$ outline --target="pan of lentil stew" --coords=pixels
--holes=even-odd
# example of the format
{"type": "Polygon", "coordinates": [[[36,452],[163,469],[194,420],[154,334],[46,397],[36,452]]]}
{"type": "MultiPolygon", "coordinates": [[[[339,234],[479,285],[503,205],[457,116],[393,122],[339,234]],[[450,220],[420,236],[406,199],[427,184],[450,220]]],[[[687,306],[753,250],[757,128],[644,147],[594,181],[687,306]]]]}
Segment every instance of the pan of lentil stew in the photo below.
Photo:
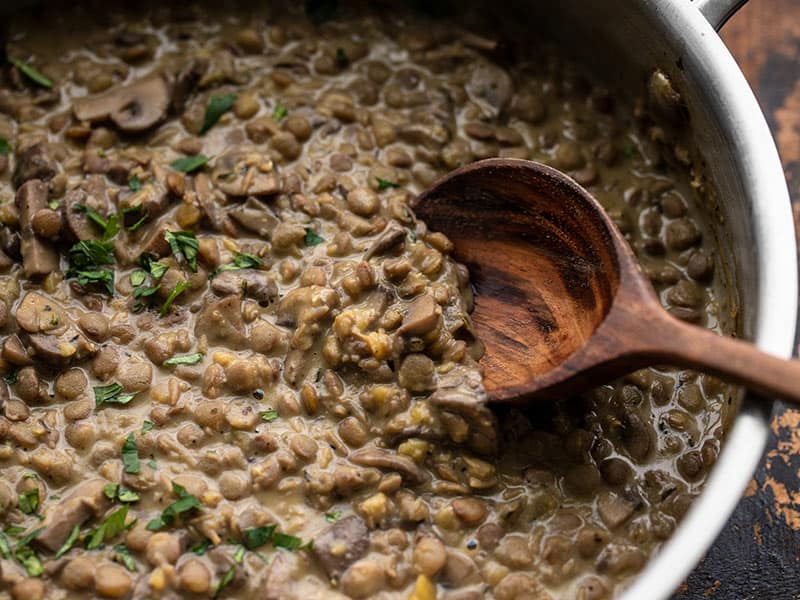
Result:
{"type": "MultiPolygon", "coordinates": [[[[451,242],[415,218],[408,202],[441,175],[474,160],[497,156],[536,159],[568,173],[600,199],[627,237],[666,307],[680,318],[723,332],[744,334],[775,354],[787,353],[795,310],[795,258],[786,191],[769,134],[742,76],[699,10],[687,1],[612,1],[599,6],[513,2],[497,15],[482,5],[359,3],[49,3],[6,13],[0,112],[0,598],[401,598],[415,600],[662,598],[668,596],[720,528],[756,463],[766,434],[766,413],[717,378],[662,366],[645,369],[586,394],[521,411],[484,405],[480,366],[482,348],[469,323],[475,293],[467,269],[450,258],[451,242]]],[[[722,2],[699,4],[711,19],[728,15],[722,2]]]]}

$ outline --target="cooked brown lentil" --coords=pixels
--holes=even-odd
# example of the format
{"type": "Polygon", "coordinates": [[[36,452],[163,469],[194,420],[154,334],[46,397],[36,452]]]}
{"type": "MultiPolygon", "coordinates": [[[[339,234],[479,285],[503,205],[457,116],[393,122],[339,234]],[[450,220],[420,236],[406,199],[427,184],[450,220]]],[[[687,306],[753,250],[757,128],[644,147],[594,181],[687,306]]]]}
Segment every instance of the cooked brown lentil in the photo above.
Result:
{"type": "MultiPolygon", "coordinates": [[[[0,441],[0,598],[173,598],[188,593],[199,597],[479,599],[612,597],[670,534],[701,487],[722,441],[729,391],[721,382],[686,371],[649,368],[585,395],[532,409],[491,411],[481,403],[480,344],[470,331],[471,290],[466,269],[449,258],[452,243],[414,218],[408,200],[446,171],[480,158],[502,156],[538,159],[570,173],[605,205],[632,244],[667,308],[682,318],[718,329],[718,281],[712,244],[689,181],[686,149],[665,144],[643,101],[633,107],[548,48],[502,61],[497,42],[414,13],[363,14],[315,25],[297,9],[192,7],[131,12],[80,12],[47,23],[19,16],[5,50],[39,70],[53,85],[20,67],[6,67],[0,88],[0,136],[11,144],[0,170],[0,368],[0,441]]],[[[675,109],[669,80],[657,73],[652,82],[661,112],[675,109]]]]}

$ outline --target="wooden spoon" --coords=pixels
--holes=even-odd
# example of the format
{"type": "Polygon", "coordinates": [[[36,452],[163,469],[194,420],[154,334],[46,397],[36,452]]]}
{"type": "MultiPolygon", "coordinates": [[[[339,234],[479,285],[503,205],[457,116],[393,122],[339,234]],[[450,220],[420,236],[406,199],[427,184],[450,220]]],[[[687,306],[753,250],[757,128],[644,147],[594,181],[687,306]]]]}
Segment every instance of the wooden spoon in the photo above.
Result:
{"type": "Polygon", "coordinates": [[[663,308],[628,244],[599,203],[572,179],[557,170],[535,162],[513,159],[491,159],[474,163],[450,173],[417,198],[413,208],[431,230],[444,232],[455,245],[454,258],[467,266],[477,292],[473,319],[477,333],[487,349],[481,361],[488,400],[520,403],[535,397],[548,397],[583,391],[644,366],[666,364],[699,369],[744,385],[753,390],[800,403],[800,361],[782,360],[758,351],[754,346],[690,325],[672,316],[663,308]]]}

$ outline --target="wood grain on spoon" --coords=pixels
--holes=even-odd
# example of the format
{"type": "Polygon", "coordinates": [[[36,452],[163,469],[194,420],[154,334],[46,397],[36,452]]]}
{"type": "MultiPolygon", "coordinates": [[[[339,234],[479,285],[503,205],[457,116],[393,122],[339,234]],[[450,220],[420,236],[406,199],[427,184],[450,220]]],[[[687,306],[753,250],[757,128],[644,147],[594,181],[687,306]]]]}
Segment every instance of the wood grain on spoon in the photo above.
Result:
{"type": "Polygon", "coordinates": [[[484,381],[490,401],[523,402],[534,397],[550,397],[585,390],[636,369],[653,364],[673,364],[707,371],[761,392],[800,402],[800,362],[782,360],[763,353],[753,346],[679,321],[664,310],[626,241],[600,205],[583,188],[561,172],[536,162],[514,159],[490,159],[468,165],[449,174],[417,198],[414,209],[431,230],[445,232],[455,245],[454,257],[468,267],[477,292],[473,317],[477,333],[487,349],[483,359],[484,381]]]}

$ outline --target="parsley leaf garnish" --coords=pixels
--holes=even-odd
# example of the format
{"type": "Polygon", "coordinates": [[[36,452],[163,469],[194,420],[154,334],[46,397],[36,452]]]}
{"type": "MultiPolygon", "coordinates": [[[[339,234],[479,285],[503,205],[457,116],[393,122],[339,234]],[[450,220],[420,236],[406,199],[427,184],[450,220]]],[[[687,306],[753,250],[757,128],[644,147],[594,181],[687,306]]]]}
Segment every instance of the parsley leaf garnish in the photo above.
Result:
{"type": "Polygon", "coordinates": [[[246,253],[240,253],[236,252],[233,262],[222,266],[218,268],[211,274],[210,279],[212,279],[219,273],[227,271],[233,271],[251,268],[255,268],[264,265],[263,260],[257,256],[246,253]]]}
{"type": "Polygon", "coordinates": [[[48,89],[52,89],[53,85],[53,82],[39,71],[29,64],[19,59],[12,57],[8,57],[9,62],[17,68],[21,72],[31,80],[39,85],[48,89]]]}
{"type": "Polygon", "coordinates": [[[205,133],[215,125],[224,113],[231,109],[236,100],[236,94],[226,94],[224,95],[215,95],[211,97],[206,108],[203,125],[200,130],[201,135],[205,133]]]}
{"type": "Polygon", "coordinates": [[[142,425],[141,432],[144,433],[151,431],[154,427],[154,423],[150,421],[146,420],[145,420],[142,425]]]}
{"type": "Polygon", "coordinates": [[[96,408],[100,408],[104,404],[110,403],[113,404],[128,404],[137,394],[133,393],[122,394],[123,386],[117,383],[113,383],[105,386],[97,386],[93,387],[96,403],[96,408]]]}
{"type": "Polygon", "coordinates": [[[133,525],[135,520],[128,524],[125,523],[128,514],[129,506],[125,505],[107,517],[101,525],[90,532],[89,539],[86,548],[90,550],[99,548],[104,542],[109,541],[133,525]]]}
{"type": "Polygon", "coordinates": [[[19,563],[23,566],[30,577],[39,577],[44,571],[43,566],[37,555],[29,546],[30,542],[44,530],[43,526],[27,534],[16,543],[14,551],[14,556],[19,563]]]}
{"type": "Polygon", "coordinates": [[[236,565],[232,565],[229,569],[224,575],[218,584],[215,588],[213,598],[217,598],[222,591],[226,587],[233,581],[236,571],[236,565]]]}
{"type": "Polygon", "coordinates": [[[288,115],[288,111],[287,107],[278,102],[275,106],[272,115],[272,119],[277,122],[284,118],[288,115]]]}
{"type": "Polygon", "coordinates": [[[131,273],[129,277],[130,282],[132,286],[137,287],[143,284],[146,278],[146,274],[142,271],[138,270],[131,273]]]}
{"type": "Polygon", "coordinates": [[[136,204],[138,205],[131,206],[122,210],[122,214],[123,222],[128,222],[132,219],[137,219],[131,224],[125,226],[127,231],[131,231],[132,232],[136,230],[147,221],[149,215],[147,211],[141,204],[136,204]],[[131,219],[128,219],[129,215],[131,219]]]}
{"type": "Polygon", "coordinates": [[[10,368],[10,369],[2,379],[9,385],[13,385],[17,383],[18,377],[18,369],[14,368],[10,368]]]}
{"type": "Polygon", "coordinates": [[[94,284],[99,283],[103,284],[107,293],[112,297],[114,293],[114,275],[113,271],[109,269],[87,270],[70,269],[67,274],[77,278],[79,284],[84,287],[94,284]]]}
{"type": "Polygon", "coordinates": [[[117,215],[113,215],[107,218],[102,215],[91,207],[81,204],[76,204],[72,207],[74,212],[85,213],[88,219],[103,230],[103,240],[106,241],[112,238],[119,230],[119,219],[117,215]]]}
{"type": "Polygon", "coordinates": [[[276,525],[268,525],[244,530],[242,533],[245,546],[249,549],[255,549],[267,544],[271,540],[276,528],[276,525]]]}
{"type": "Polygon", "coordinates": [[[69,536],[67,538],[55,555],[56,560],[62,556],[72,548],[78,540],[80,536],[80,524],[75,524],[70,532],[69,536]]]}
{"type": "Polygon", "coordinates": [[[115,553],[112,559],[124,565],[129,571],[133,572],[137,571],[136,562],[125,544],[116,544],[114,548],[115,553]]]}
{"type": "Polygon", "coordinates": [[[19,494],[18,503],[19,510],[26,514],[30,515],[36,513],[40,503],[39,491],[38,487],[34,487],[29,490],[19,494]]]}
{"type": "Polygon", "coordinates": [[[159,311],[159,315],[162,317],[167,314],[173,303],[178,296],[191,286],[188,281],[179,281],[173,290],[167,298],[159,311]]]}
{"type": "Polygon", "coordinates": [[[73,245],[69,250],[69,256],[70,264],[73,269],[83,269],[88,267],[92,267],[113,264],[114,257],[113,252],[113,245],[110,241],[83,240],[73,245]]]}
{"type": "Polygon", "coordinates": [[[0,155],[6,156],[11,153],[12,149],[11,145],[8,140],[4,137],[0,137],[0,155]]]}
{"type": "Polygon", "coordinates": [[[272,537],[272,542],[273,546],[286,549],[292,551],[294,551],[300,548],[302,544],[301,538],[292,535],[275,532],[272,537]]]}
{"type": "Polygon", "coordinates": [[[202,154],[186,157],[173,161],[170,165],[171,168],[177,171],[187,173],[187,174],[197,170],[204,166],[209,162],[210,158],[202,154]]]}
{"type": "Polygon", "coordinates": [[[306,247],[311,247],[322,243],[326,240],[320,236],[316,233],[310,228],[306,226],[305,231],[304,243],[306,247]]]}
{"type": "Polygon", "coordinates": [[[261,412],[260,416],[262,421],[269,423],[274,421],[278,419],[279,417],[278,411],[274,409],[268,409],[268,410],[261,412]]]}
{"type": "Polygon", "coordinates": [[[169,244],[173,255],[181,254],[189,265],[193,272],[197,272],[197,254],[199,247],[199,243],[194,233],[187,231],[164,231],[164,240],[169,244]]]}
{"type": "Polygon", "coordinates": [[[200,556],[204,555],[208,548],[212,546],[212,542],[209,539],[205,538],[190,548],[190,551],[196,555],[200,556]]]}
{"type": "Polygon", "coordinates": [[[103,491],[104,495],[113,501],[118,501],[124,503],[132,503],[140,500],[140,495],[134,491],[124,488],[118,484],[109,483],[104,486],[103,491]]]}
{"type": "Polygon", "coordinates": [[[375,177],[377,182],[379,191],[384,191],[391,188],[398,188],[401,186],[398,183],[383,179],[379,177],[375,177]]]}
{"type": "Polygon", "coordinates": [[[125,472],[129,474],[138,474],[140,471],[140,466],[137,447],[134,433],[130,433],[123,444],[121,454],[125,472]]]}
{"type": "Polygon", "coordinates": [[[196,496],[189,494],[184,487],[176,483],[172,482],[172,488],[174,493],[178,496],[178,500],[169,505],[162,513],[160,517],[152,520],[147,524],[146,529],[153,531],[158,531],[167,526],[172,525],[179,516],[183,514],[200,508],[200,503],[196,496]]]}
{"type": "Polygon", "coordinates": [[[337,510],[338,511],[330,511],[325,513],[325,520],[329,523],[334,523],[340,519],[342,512],[337,510]]]}
{"type": "Polygon", "coordinates": [[[129,180],[128,185],[130,190],[135,192],[141,190],[142,186],[140,179],[137,175],[133,175],[129,180]]]}
{"type": "Polygon", "coordinates": [[[187,355],[179,356],[175,356],[165,360],[163,364],[168,366],[183,365],[192,365],[196,364],[202,360],[204,355],[201,353],[195,353],[187,355]]]}

